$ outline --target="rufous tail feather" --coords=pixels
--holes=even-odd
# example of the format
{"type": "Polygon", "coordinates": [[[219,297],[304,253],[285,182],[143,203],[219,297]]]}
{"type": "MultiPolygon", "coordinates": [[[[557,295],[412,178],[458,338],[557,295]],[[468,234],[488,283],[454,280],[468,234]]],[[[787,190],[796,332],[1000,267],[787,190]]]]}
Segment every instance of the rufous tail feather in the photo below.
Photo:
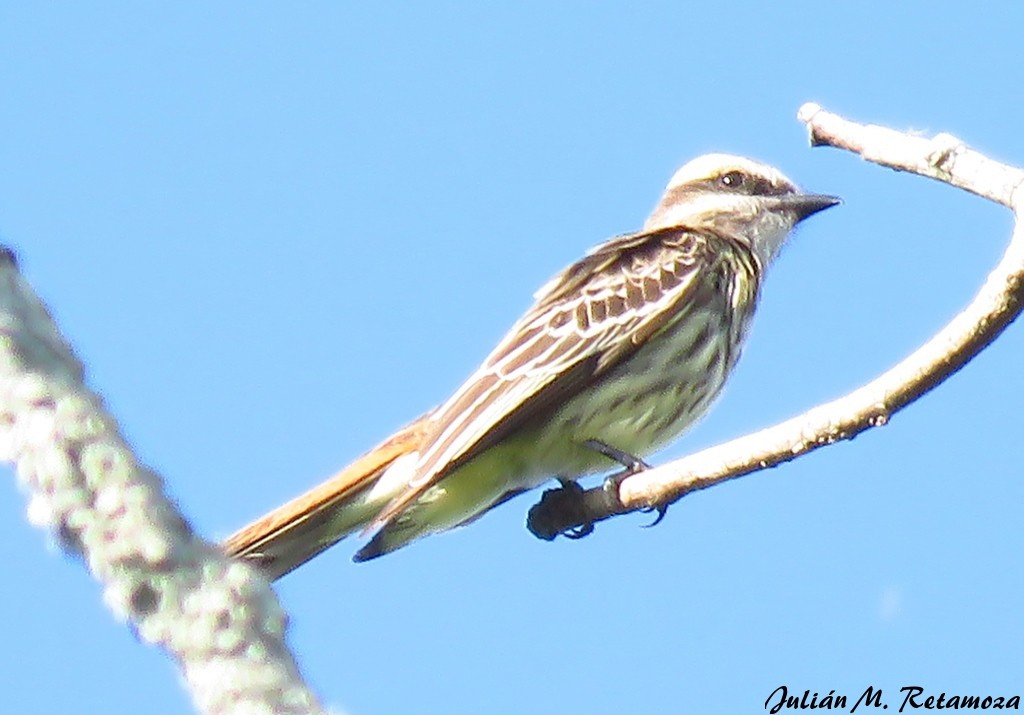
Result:
{"type": "Polygon", "coordinates": [[[342,515],[366,490],[373,486],[387,468],[399,457],[418,450],[425,439],[429,422],[426,415],[403,428],[326,481],[237,531],[224,542],[223,547],[229,556],[246,559],[257,565],[271,580],[275,580],[295,569],[353,532],[365,527],[367,521],[376,515],[376,511],[349,517],[354,523],[348,525],[342,515]]]}

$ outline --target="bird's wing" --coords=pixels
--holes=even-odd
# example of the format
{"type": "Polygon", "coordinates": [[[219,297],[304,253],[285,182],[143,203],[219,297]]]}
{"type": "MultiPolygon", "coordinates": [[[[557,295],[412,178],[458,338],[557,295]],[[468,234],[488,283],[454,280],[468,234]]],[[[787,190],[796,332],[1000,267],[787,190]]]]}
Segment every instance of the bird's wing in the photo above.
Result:
{"type": "Polygon", "coordinates": [[[538,292],[536,303],[513,327],[476,372],[432,416],[433,427],[422,448],[414,477],[403,491],[386,506],[365,531],[371,531],[389,522],[444,476],[552,405],[561,404],[598,376],[631,355],[678,312],[675,307],[711,284],[705,279],[719,273],[718,264],[733,264],[724,258],[740,247],[735,240],[716,233],[675,227],[621,236],[606,242],[560,274],[538,292]]]}

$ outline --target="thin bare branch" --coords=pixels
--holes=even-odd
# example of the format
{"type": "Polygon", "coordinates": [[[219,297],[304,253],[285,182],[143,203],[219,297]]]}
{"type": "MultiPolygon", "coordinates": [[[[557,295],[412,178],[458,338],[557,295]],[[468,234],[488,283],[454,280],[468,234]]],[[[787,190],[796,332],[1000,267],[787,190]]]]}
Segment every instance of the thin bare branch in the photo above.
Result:
{"type": "Polygon", "coordinates": [[[160,646],[179,662],[198,709],[205,713],[317,713],[321,710],[284,643],[285,617],[266,581],[247,565],[226,558],[218,547],[198,538],[164,493],[161,478],[137,461],[99,397],[84,387],[82,367],[58,332],[50,316],[19,273],[11,252],[0,248],[0,459],[16,463],[19,480],[30,494],[30,521],[53,532],[68,551],[80,556],[104,588],[104,599],[116,615],[129,621],[143,639],[160,646]]]}
{"type": "Polygon", "coordinates": [[[853,123],[810,103],[801,108],[798,117],[808,125],[811,144],[845,149],[883,166],[937,179],[1014,209],[1016,222],[1008,248],[971,303],[933,338],[889,371],[851,393],[777,425],[631,476],[620,482],[617,500],[602,487],[586,491],[581,506],[562,514],[558,500],[548,498],[550,510],[541,502],[531,512],[531,529],[534,521],[542,522],[547,535],[575,528],[625,512],[670,503],[691,492],[792,460],[798,456],[887,423],[892,415],[946,380],[994,340],[1024,309],[1024,231],[1021,220],[1024,208],[1024,171],[992,160],[972,150],[951,135],[940,134],[929,140],[883,127],[853,123]]]}

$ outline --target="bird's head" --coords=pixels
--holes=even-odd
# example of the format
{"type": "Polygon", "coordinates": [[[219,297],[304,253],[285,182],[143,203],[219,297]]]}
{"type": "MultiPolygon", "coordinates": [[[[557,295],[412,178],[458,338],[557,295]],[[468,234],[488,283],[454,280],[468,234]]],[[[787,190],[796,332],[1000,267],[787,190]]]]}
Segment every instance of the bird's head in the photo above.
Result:
{"type": "Polygon", "coordinates": [[[795,225],[815,213],[840,203],[838,197],[803,192],[777,169],[746,158],[722,154],[707,154],[690,161],[678,170],[670,181],[661,199],[646,222],[643,229],[650,230],[679,226],[700,230],[715,230],[745,240],[752,248],[763,266],[767,266],[776,255],[795,225]]]}

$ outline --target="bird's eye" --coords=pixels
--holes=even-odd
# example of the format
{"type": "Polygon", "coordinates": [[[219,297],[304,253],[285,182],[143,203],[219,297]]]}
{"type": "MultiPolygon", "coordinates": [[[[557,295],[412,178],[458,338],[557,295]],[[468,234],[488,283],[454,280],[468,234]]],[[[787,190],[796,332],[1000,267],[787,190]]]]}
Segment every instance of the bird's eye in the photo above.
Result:
{"type": "Polygon", "coordinates": [[[745,177],[740,171],[731,171],[720,176],[719,182],[722,187],[732,190],[737,190],[743,186],[745,177]]]}

